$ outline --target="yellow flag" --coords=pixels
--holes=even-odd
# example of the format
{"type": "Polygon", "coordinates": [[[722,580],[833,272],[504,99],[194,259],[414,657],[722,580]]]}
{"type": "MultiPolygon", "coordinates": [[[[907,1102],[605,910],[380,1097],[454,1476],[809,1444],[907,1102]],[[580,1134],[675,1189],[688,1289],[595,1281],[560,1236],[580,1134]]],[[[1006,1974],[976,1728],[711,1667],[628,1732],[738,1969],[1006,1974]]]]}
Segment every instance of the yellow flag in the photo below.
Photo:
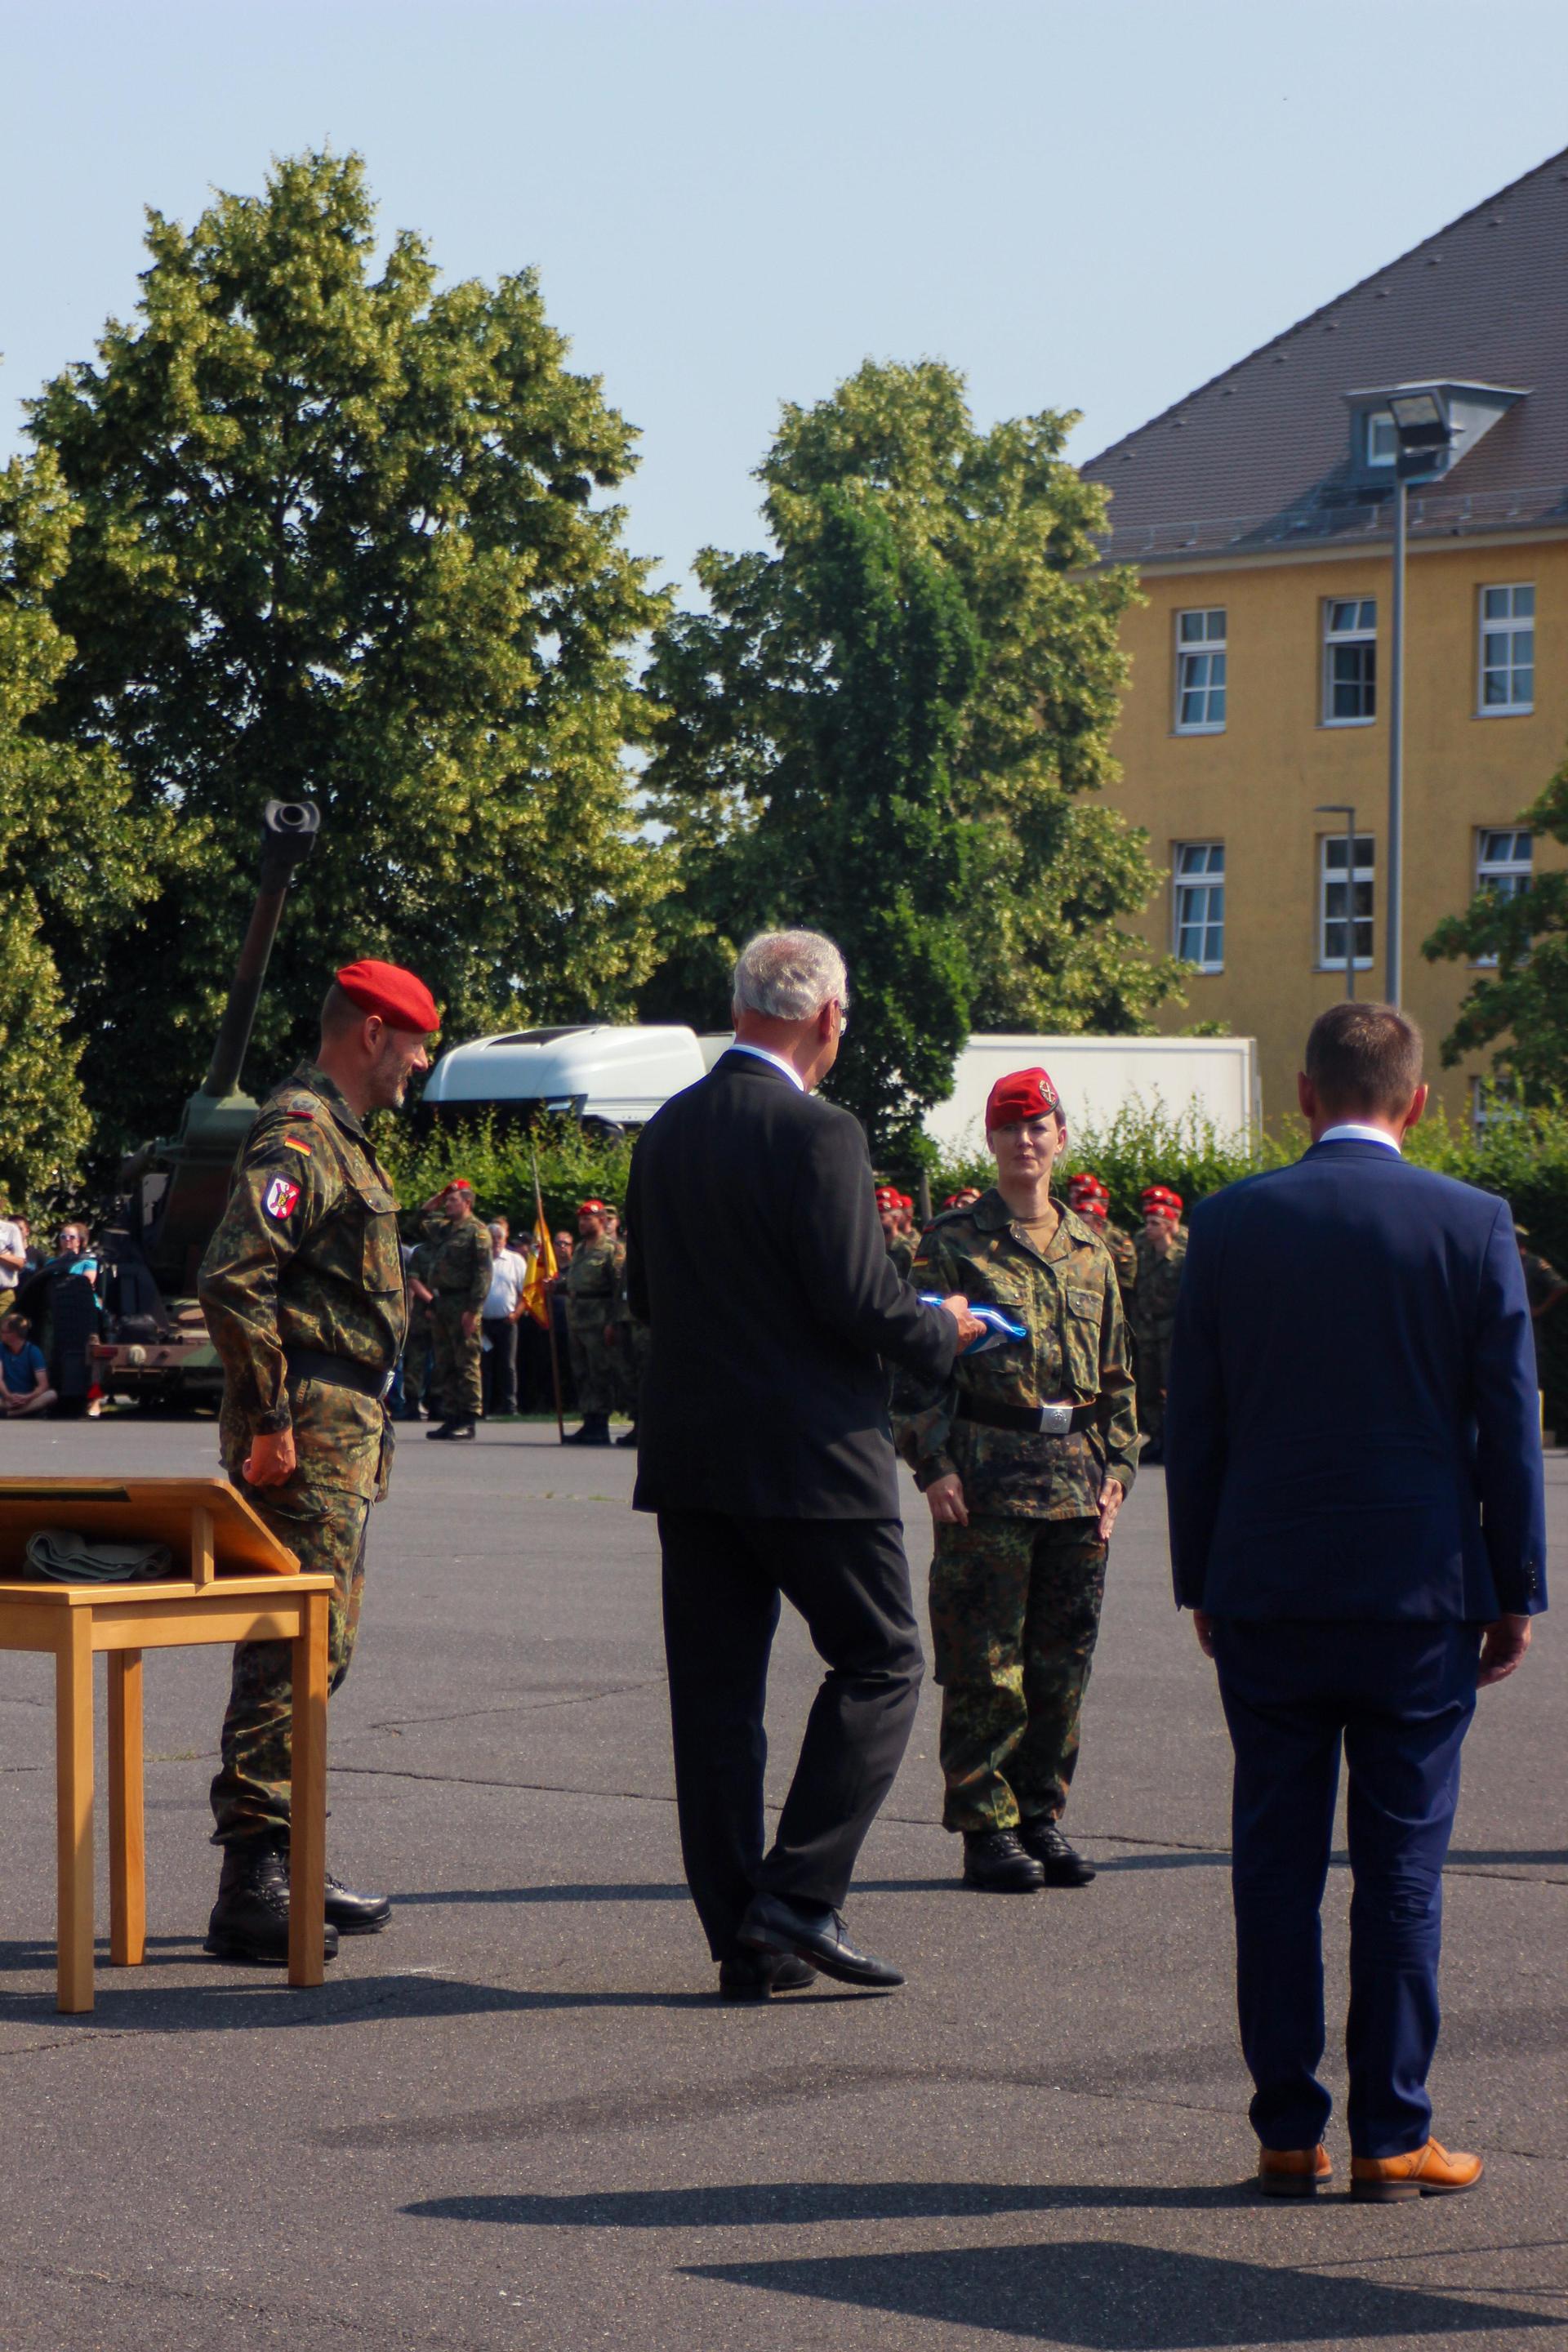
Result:
{"type": "Polygon", "coordinates": [[[536,1192],[536,1216],[532,1232],[536,1246],[521,1294],[525,1309],[542,1328],[548,1329],[550,1325],[550,1305],[546,1286],[555,1278],[558,1270],[552,1239],[542,1203],[536,1192]]]}

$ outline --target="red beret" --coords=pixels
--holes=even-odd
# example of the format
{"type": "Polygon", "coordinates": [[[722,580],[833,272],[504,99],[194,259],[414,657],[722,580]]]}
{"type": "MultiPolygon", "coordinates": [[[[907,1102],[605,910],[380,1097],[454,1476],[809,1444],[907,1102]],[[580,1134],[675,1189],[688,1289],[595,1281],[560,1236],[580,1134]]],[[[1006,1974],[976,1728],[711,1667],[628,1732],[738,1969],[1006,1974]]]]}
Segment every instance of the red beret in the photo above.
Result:
{"type": "Polygon", "coordinates": [[[436,1031],[440,1027],[440,1013],[427,987],[412,972],[390,963],[366,959],[345,965],[334,974],[336,984],[365,1013],[378,1014],[392,1028],[425,1034],[436,1031]]]}
{"type": "Polygon", "coordinates": [[[458,1177],[451,1180],[446,1189],[449,1192],[462,1192],[471,1193],[475,1188],[469,1180],[458,1177]]]}
{"type": "Polygon", "coordinates": [[[1060,1100],[1047,1073],[1038,1066],[1006,1075],[994,1084],[986,1102],[984,1121],[987,1131],[1005,1126],[1026,1122],[1057,1111],[1060,1100]]]}
{"type": "Polygon", "coordinates": [[[1068,1190],[1069,1197],[1079,1194],[1097,1198],[1109,1199],[1108,1190],[1100,1179],[1091,1171],[1081,1171],[1073,1174],[1068,1181],[1068,1190]]]}
{"type": "Polygon", "coordinates": [[[580,1217],[585,1214],[602,1215],[605,1213],[606,1204],[602,1201],[595,1198],[587,1200],[580,1203],[576,1213],[580,1217]]]}
{"type": "Polygon", "coordinates": [[[876,1205],[879,1208],[899,1206],[902,1196],[892,1187],[883,1185],[876,1187],[875,1195],[876,1205]]]}
{"type": "Polygon", "coordinates": [[[1147,1187],[1140,1197],[1146,1214],[1163,1217],[1174,1222],[1179,1221],[1183,1206],[1181,1197],[1169,1188],[1157,1184],[1147,1187]]]}

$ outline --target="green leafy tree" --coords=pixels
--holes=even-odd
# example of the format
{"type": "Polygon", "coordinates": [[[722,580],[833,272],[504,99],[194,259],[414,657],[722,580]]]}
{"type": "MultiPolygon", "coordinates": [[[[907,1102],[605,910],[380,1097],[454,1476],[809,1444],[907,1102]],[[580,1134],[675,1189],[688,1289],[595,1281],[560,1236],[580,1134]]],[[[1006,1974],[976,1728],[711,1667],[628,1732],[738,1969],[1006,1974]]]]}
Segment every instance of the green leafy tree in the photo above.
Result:
{"type": "Polygon", "coordinates": [[[109,938],[134,939],[154,887],[151,868],[172,860],[166,819],[135,817],[128,782],[109,751],[51,740],[38,731],[38,714],[48,707],[73,650],[50,616],[47,600],[66,563],[79,514],[50,458],[41,457],[0,469],[0,1180],[13,1202],[57,1202],[76,1182],[90,1129],[79,1072],[85,1039],[95,1031],[107,1040],[116,1035],[119,977],[109,938]],[[61,962],[74,974],[69,997],[61,982],[61,962]]]}
{"type": "Polygon", "coordinates": [[[1104,500],[1059,455],[1073,417],[1051,413],[976,430],[957,373],[935,362],[900,367],[868,362],[827,402],[787,409],[761,475],[772,552],[728,555],[706,549],[696,564],[709,609],[675,614],[658,634],[647,686],[657,709],[647,786],[680,851],[682,892],[663,908],[665,958],[641,999],[647,1012],[710,1025],[723,1018],[730,958],[746,931],[771,921],[846,922],[859,1003],[838,1087],[873,1112],[880,1144],[895,1147],[914,1107],[945,1093],[955,1044],[969,1027],[1117,1032],[1143,1031],[1178,974],[1121,925],[1146,903],[1158,880],[1143,839],[1096,797],[1116,773],[1107,748],[1124,675],[1117,623],[1133,591],[1130,573],[1098,568],[1093,540],[1104,500]],[[886,989],[874,964],[893,952],[886,989]]]}
{"type": "Polygon", "coordinates": [[[108,746],[132,776],[138,806],[205,824],[202,855],[163,872],[158,955],[124,964],[122,1013],[139,1038],[134,1057],[89,1035],[82,1072],[94,1108],[126,1139],[161,1123],[199,1076],[253,887],[258,807],[268,794],[316,800],[324,829],[282,927],[251,1067],[270,1072],[309,1041],[324,982],[345,956],[380,953],[420,969],[459,1033],[517,1018],[569,1017],[625,1003],[652,961],[651,908],[665,885],[665,856],[638,835],[625,750],[639,714],[629,655],[663,608],[621,542],[622,511],[601,497],[630,473],[634,434],[592,378],[572,373],[532,273],[441,286],[424,242],[401,233],[374,270],[374,215],[360,160],[314,152],[277,165],[261,197],[221,194],[190,230],[152,213],[136,320],[107,326],[95,364],[74,365],[31,404],[31,432],[53,452],[83,513],[53,605],[75,647],[50,721],[62,737],[108,746]]]}
{"type": "MultiPolygon", "coordinates": [[[[1495,1060],[1500,1075],[1517,1080],[1528,1098],[1537,1101],[1562,1097],[1568,1089],[1568,872],[1536,874],[1526,891],[1511,897],[1482,890],[1463,913],[1446,918],[1422,945],[1428,961],[1496,959],[1493,969],[1473,979],[1441,1051],[1445,1065],[1453,1066],[1466,1054],[1497,1046],[1495,1060]]],[[[1521,820],[1536,835],[1568,844],[1568,767],[1566,761],[1521,820]]]]}

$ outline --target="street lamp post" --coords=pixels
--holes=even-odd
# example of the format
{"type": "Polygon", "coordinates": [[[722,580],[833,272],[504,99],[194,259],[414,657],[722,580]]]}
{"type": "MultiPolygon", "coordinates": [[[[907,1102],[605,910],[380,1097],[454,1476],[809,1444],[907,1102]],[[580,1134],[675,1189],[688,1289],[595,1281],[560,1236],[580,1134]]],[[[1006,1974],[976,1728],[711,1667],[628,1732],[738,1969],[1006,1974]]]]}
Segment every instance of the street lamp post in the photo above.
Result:
{"type": "Polygon", "coordinates": [[[1404,714],[1407,501],[1409,481],[1442,471],[1441,459],[1451,445],[1452,428],[1443,403],[1433,391],[1391,394],[1389,404],[1396,436],[1389,693],[1389,766],[1386,865],[1386,1002],[1398,1005],[1401,992],[1403,887],[1404,714]]]}
{"type": "Polygon", "coordinates": [[[1346,824],[1346,927],[1345,993],[1348,1000],[1355,998],[1355,914],[1356,812],[1353,804],[1317,804],[1317,813],[1342,815],[1346,824]]]}

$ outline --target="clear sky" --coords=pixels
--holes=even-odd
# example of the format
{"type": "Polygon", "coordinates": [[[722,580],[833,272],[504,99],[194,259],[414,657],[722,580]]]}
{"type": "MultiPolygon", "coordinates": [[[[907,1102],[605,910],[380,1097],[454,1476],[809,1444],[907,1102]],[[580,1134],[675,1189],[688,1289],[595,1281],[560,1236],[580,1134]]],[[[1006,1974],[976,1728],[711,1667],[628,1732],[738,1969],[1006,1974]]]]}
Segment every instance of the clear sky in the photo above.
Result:
{"type": "Polygon", "coordinates": [[[89,356],[103,319],[134,307],[143,204],[189,222],[212,187],[259,189],[270,157],[321,143],[364,153],[385,226],[420,229],[452,278],[538,266],[550,315],[645,437],[629,498],[631,542],[679,578],[698,545],[758,543],[756,466],[784,401],[819,398],[865,358],[943,357],[965,372],[981,421],[1054,405],[1084,413],[1071,452],[1082,458],[1568,142],[1568,6],[1561,0],[79,0],[69,8],[0,0],[0,454],[18,440],[20,399],[66,362],[89,356]]]}

